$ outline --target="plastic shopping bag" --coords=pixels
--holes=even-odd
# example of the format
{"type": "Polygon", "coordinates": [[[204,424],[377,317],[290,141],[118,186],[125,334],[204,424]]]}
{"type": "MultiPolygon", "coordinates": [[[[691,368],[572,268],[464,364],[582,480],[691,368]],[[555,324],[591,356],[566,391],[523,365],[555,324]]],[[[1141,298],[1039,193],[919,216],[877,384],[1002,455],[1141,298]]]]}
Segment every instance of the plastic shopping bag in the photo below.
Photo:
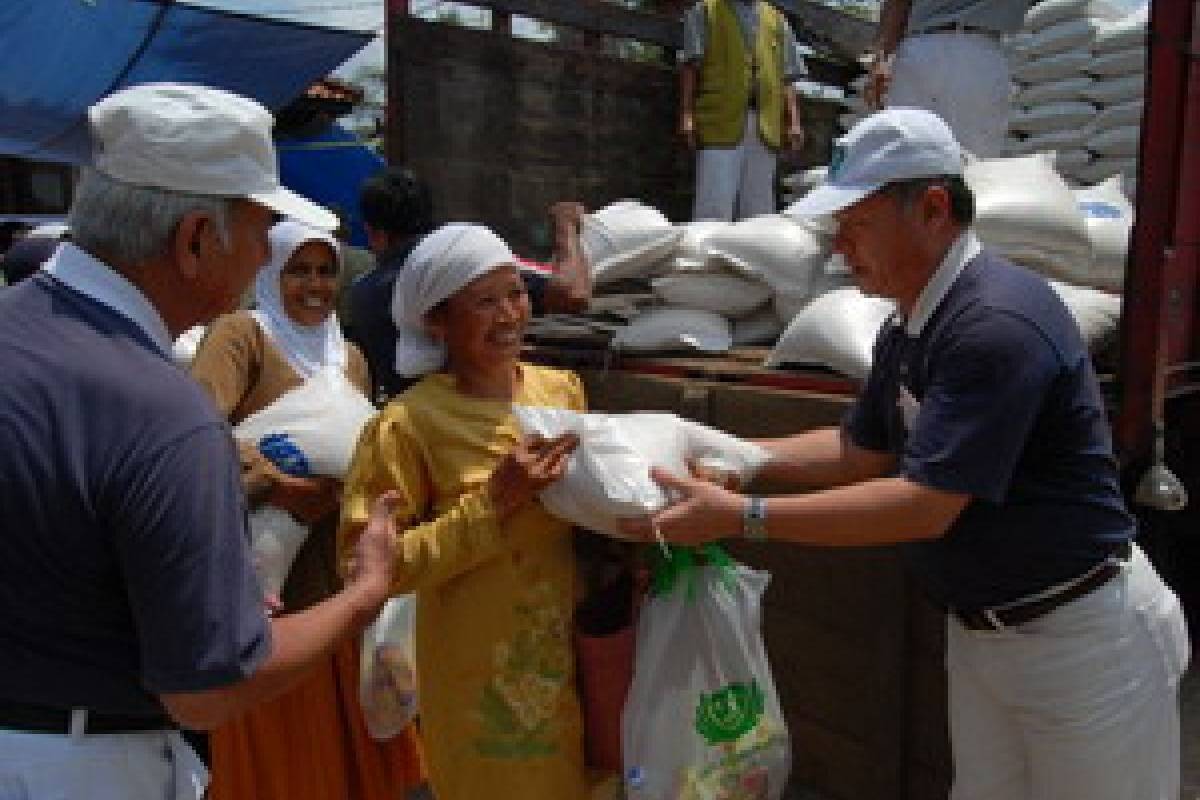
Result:
{"type": "Polygon", "coordinates": [[[414,637],[416,596],[411,594],[391,598],[383,607],[378,617],[363,633],[360,663],[360,702],[369,734],[375,739],[382,741],[398,735],[417,716],[418,700],[414,637]]]}
{"type": "Polygon", "coordinates": [[[249,518],[252,558],[264,595],[279,598],[288,572],[300,548],[309,535],[309,529],[297,520],[286,510],[274,506],[266,505],[251,512],[249,518]]]}
{"type": "Polygon", "coordinates": [[[717,546],[707,546],[697,551],[674,546],[655,570],[653,593],[642,609],[638,627],[634,676],[623,714],[622,737],[625,788],[627,800],[780,800],[790,772],[790,742],[760,632],[761,600],[770,576],[731,561],[717,546]],[[696,566],[696,555],[703,555],[708,564],[696,566]]]}
{"type": "Polygon", "coordinates": [[[665,507],[669,500],[661,487],[649,476],[650,466],[658,466],[681,477],[688,475],[688,461],[711,457],[725,465],[745,484],[770,456],[761,446],[668,413],[641,413],[619,414],[585,413],[550,407],[514,406],[513,410],[522,432],[550,437],[573,431],[580,437],[579,445],[569,458],[564,476],[541,491],[539,496],[547,511],[577,526],[612,536],[619,536],[618,519],[648,515],[665,507]]]}

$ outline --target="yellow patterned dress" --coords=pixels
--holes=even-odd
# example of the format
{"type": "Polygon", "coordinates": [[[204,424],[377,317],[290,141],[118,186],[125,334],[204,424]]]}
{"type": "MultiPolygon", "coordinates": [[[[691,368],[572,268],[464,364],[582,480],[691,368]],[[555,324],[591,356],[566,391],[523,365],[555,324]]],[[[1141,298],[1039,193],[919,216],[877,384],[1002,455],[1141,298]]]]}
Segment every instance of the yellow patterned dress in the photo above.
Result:
{"type": "MultiPolygon", "coordinates": [[[[418,592],[417,641],[421,725],[431,785],[438,800],[575,800],[588,797],[570,627],[575,594],[575,565],[569,528],[533,501],[499,525],[486,491],[486,481],[495,465],[521,438],[508,402],[468,397],[456,391],[453,377],[442,373],[430,375],[396,399],[364,430],[345,488],[340,539],[344,549],[349,532],[362,529],[371,500],[390,488],[402,492],[400,527],[403,531],[394,589],[396,593],[418,592]]],[[[575,374],[523,364],[515,403],[583,410],[583,390],[575,374]]]]}

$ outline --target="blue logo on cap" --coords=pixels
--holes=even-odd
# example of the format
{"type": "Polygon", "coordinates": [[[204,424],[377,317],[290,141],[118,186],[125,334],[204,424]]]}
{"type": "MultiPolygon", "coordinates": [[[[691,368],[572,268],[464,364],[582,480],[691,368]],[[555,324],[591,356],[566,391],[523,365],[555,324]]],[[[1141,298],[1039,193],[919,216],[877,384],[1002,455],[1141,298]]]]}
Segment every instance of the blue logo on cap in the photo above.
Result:
{"type": "Polygon", "coordinates": [[[839,144],[835,144],[833,150],[828,172],[829,178],[834,179],[838,177],[844,164],[846,157],[846,149],[844,145],[839,144]]]}

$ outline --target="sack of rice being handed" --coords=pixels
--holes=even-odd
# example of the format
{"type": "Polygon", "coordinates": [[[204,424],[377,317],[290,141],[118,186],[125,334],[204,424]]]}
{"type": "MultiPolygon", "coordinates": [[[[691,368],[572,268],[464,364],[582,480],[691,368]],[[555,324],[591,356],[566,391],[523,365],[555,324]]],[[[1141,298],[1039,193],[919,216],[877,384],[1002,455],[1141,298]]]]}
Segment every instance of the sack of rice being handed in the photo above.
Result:
{"type": "Polygon", "coordinates": [[[814,299],[797,313],[763,364],[769,367],[796,364],[825,366],[857,380],[863,380],[869,372],[873,358],[873,347],[881,325],[892,315],[895,307],[890,300],[864,295],[858,288],[846,287],[828,292],[814,299]]]}
{"type": "Polygon", "coordinates": [[[784,328],[773,306],[766,306],[748,316],[735,320],[733,324],[733,345],[738,347],[773,345],[778,339],[784,328]]]}
{"type": "Polygon", "coordinates": [[[1084,218],[1069,187],[1053,166],[1053,154],[1036,154],[1022,157],[978,160],[967,165],[964,177],[975,196],[976,216],[974,227],[983,243],[1013,261],[1025,265],[1049,276],[1085,284],[1091,271],[1091,246],[1084,218]]]}
{"type": "Polygon", "coordinates": [[[774,290],[807,291],[811,283],[811,274],[824,260],[828,253],[828,242],[811,227],[782,214],[768,214],[739,221],[708,237],[709,253],[735,272],[764,282],[774,290]]]}
{"type": "Polygon", "coordinates": [[[683,233],[660,212],[635,200],[622,200],[584,216],[581,227],[580,237],[582,249],[592,266],[594,283],[598,286],[632,278],[645,277],[668,253],[683,233]]]}
{"type": "Polygon", "coordinates": [[[654,293],[669,305],[712,312],[730,318],[742,317],[767,303],[771,297],[771,288],[762,282],[737,275],[720,272],[683,272],[653,279],[652,284],[654,293]]]}
{"type": "Polygon", "coordinates": [[[621,414],[585,413],[556,408],[514,405],[513,412],[523,433],[552,437],[571,432],[579,436],[579,444],[569,457],[563,477],[539,492],[540,500],[550,513],[577,526],[620,538],[619,519],[644,516],[665,508],[669,500],[665,492],[649,475],[650,467],[659,467],[681,478],[689,475],[689,463],[701,458],[714,458],[730,471],[740,485],[748,483],[770,456],[765,449],[756,444],[668,413],[653,412],[621,414]]]}
{"type": "Polygon", "coordinates": [[[676,351],[695,351],[705,353],[726,353],[732,346],[732,329],[725,317],[709,311],[668,307],[658,307],[649,309],[635,317],[626,325],[616,331],[610,343],[611,348],[618,351],[637,352],[676,351]]]}
{"type": "Polygon", "coordinates": [[[1074,190],[1075,197],[1085,219],[1093,253],[1093,277],[1086,285],[1114,292],[1121,292],[1123,288],[1125,271],[1134,219],[1134,207],[1122,192],[1122,178],[1118,175],[1114,175],[1101,183],[1087,188],[1074,190]]]}

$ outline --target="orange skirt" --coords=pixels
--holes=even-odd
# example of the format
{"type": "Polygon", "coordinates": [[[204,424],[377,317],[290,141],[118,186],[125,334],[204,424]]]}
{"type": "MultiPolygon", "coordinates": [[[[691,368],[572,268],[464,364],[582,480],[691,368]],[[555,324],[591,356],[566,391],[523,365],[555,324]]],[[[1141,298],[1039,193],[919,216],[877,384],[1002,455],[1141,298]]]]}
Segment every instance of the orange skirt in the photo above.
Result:
{"type": "Polygon", "coordinates": [[[390,740],[378,743],[368,735],[358,701],[359,669],[359,642],[352,637],[287,693],[261,705],[212,732],[209,743],[211,760],[210,800],[403,800],[408,789],[422,782],[425,776],[415,725],[390,740]]]}

